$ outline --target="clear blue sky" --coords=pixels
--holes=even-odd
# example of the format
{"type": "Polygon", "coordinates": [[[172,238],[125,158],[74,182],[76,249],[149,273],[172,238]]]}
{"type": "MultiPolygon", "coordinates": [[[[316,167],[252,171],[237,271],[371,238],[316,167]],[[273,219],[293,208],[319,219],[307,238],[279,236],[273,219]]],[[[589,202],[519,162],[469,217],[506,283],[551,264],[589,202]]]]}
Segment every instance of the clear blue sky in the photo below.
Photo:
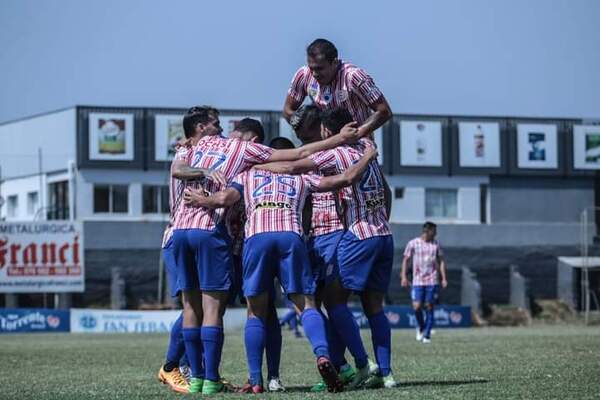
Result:
{"type": "Polygon", "coordinates": [[[295,70],[304,62],[304,47],[316,37],[326,37],[336,43],[342,57],[369,70],[397,113],[512,115],[558,117],[600,117],[600,0],[502,0],[340,1],[307,0],[296,2],[271,0],[257,1],[139,0],[0,0],[0,122],[77,104],[152,106],[189,106],[195,104],[213,104],[220,108],[281,109],[287,86],[295,70]]]}

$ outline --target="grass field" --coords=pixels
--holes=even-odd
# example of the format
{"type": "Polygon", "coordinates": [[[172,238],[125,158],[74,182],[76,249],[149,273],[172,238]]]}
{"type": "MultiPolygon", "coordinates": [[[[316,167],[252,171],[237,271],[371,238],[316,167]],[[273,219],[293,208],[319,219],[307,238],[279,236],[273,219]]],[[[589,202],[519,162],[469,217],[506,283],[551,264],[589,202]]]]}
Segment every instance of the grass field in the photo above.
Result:
{"type": "MultiPolygon", "coordinates": [[[[569,399],[600,398],[600,331],[599,327],[565,326],[539,326],[527,328],[500,328],[453,330],[438,330],[429,346],[415,342],[413,331],[393,331],[393,366],[395,377],[401,383],[399,388],[329,394],[307,394],[309,386],[317,381],[318,376],[309,346],[305,339],[297,339],[285,332],[282,362],[282,379],[290,391],[284,394],[266,394],[260,397],[301,399],[310,398],[367,399],[418,398],[471,399],[569,399]]],[[[155,375],[161,364],[167,340],[167,335],[46,335],[42,334],[20,335],[0,335],[0,397],[4,399],[116,399],[183,398],[156,382],[155,375]]],[[[236,384],[242,383],[247,375],[241,332],[227,335],[221,374],[236,384]]],[[[215,398],[233,398],[248,397],[226,393],[215,398]]],[[[371,343],[366,330],[365,343],[371,343]]]]}

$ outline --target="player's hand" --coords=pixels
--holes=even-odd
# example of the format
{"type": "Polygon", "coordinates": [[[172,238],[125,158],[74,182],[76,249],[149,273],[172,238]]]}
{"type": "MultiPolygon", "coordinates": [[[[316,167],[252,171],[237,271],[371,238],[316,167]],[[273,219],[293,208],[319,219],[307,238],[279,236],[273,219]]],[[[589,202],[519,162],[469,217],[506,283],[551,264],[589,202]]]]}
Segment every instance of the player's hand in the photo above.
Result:
{"type": "Polygon", "coordinates": [[[204,194],[200,191],[195,190],[188,188],[184,190],[183,198],[185,203],[191,206],[196,207],[202,207],[204,194]]]}
{"type": "Polygon", "coordinates": [[[224,174],[219,171],[215,170],[209,170],[211,171],[207,173],[206,177],[213,180],[222,185],[225,186],[227,185],[227,180],[224,174]]]}
{"type": "Polygon", "coordinates": [[[349,123],[348,123],[341,129],[339,134],[344,138],[344,142],[347,143],[353,143],[357,141],[361,138],[361,136],[357,127],[357,123],[353,121],[349,123]]]}
{"type": "Polygon", "coordinates": [[[441,284],[442,288],[446,288],[448,285],[448,283],[446,279],[443,279],[441,282],[441,284]]]}
{"type": "Polygon", "coordinates": [[[403,287],[407,287],[409,286],[409,282],[407,278],[405,277],[401,277],[401,286],[403,287]]]}

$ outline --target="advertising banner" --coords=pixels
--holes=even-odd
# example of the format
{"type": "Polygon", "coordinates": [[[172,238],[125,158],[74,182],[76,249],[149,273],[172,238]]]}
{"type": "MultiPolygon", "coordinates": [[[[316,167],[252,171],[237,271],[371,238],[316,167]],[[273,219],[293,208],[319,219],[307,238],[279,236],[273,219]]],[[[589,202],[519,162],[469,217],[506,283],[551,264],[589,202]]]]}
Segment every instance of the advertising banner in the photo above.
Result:
{"type": "Polygon", "coordinates": [[[68,332],[70,328],[70,322],[69,318],[70,314],[68,310],[36,309],[4,309],[0,308],[0,333],[46,332],[68,332]]]}
{"type": "MultiPolygon", "coordinates": [[[[434,308],[434,328],[460,328],[471,327],[471,309],[467,306],[439,305],[434,308]]],[[[415,328],[417,324],[414,311],[411,306],[385,306],[384,311],[392,328],[396,329],[409,328],[415,328]]],[[[368,320],[361,309],[353,308],[352,311],[357,322],[361,328],[369,328],[368,320]]]]}

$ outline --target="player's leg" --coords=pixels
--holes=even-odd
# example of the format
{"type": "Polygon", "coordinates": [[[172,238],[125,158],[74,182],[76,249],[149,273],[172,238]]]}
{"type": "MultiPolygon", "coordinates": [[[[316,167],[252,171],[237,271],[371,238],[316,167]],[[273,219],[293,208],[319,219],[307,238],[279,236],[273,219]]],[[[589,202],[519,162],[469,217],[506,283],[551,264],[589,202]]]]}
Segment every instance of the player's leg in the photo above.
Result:
{"type": "Polygon", "coordinates": [[[275,285],[273,284],[269,292],[268,309],[266,323],[266,339],[265,348],[267,367],[268,390],[273,392],[284,391],[286,390],[280,380],[280,365],[282,345],[282,341],[281,326],[280,326],[275,305],[275,285]]]}
{"type": "Polygon", "coordinates": [[[411,294],[412,304],[415,314],[416,326],[416,340],[421,341],[423,337],[423,333],[425,328],[425,321],[423,313],[423,307],[422,307],[425,297],[425,291],[423,286],[413,286],[411,290],[411,294]]]}
{"type": "Polygon", "coordinates": [[[249,371],[249,377],[250,389],[252,393],[263,393],[262,360],[265,349],[266,335],[265,321],[267,320],[268,312],[268,291],[255,296],[248,296],[247,299],[249,313],[245,328],[244,336],[247,359],[249,371]]]}
{"type": "Polygon", "coordinates": [[[436,285],[425,286],[425,314],[426,316],[425,321],[425,325],[423,335],[423,343],[429,343],[431,338],[431,331],[434,324],[434,304],[436,303],[438,292],[438,286],[436,285]]]}

